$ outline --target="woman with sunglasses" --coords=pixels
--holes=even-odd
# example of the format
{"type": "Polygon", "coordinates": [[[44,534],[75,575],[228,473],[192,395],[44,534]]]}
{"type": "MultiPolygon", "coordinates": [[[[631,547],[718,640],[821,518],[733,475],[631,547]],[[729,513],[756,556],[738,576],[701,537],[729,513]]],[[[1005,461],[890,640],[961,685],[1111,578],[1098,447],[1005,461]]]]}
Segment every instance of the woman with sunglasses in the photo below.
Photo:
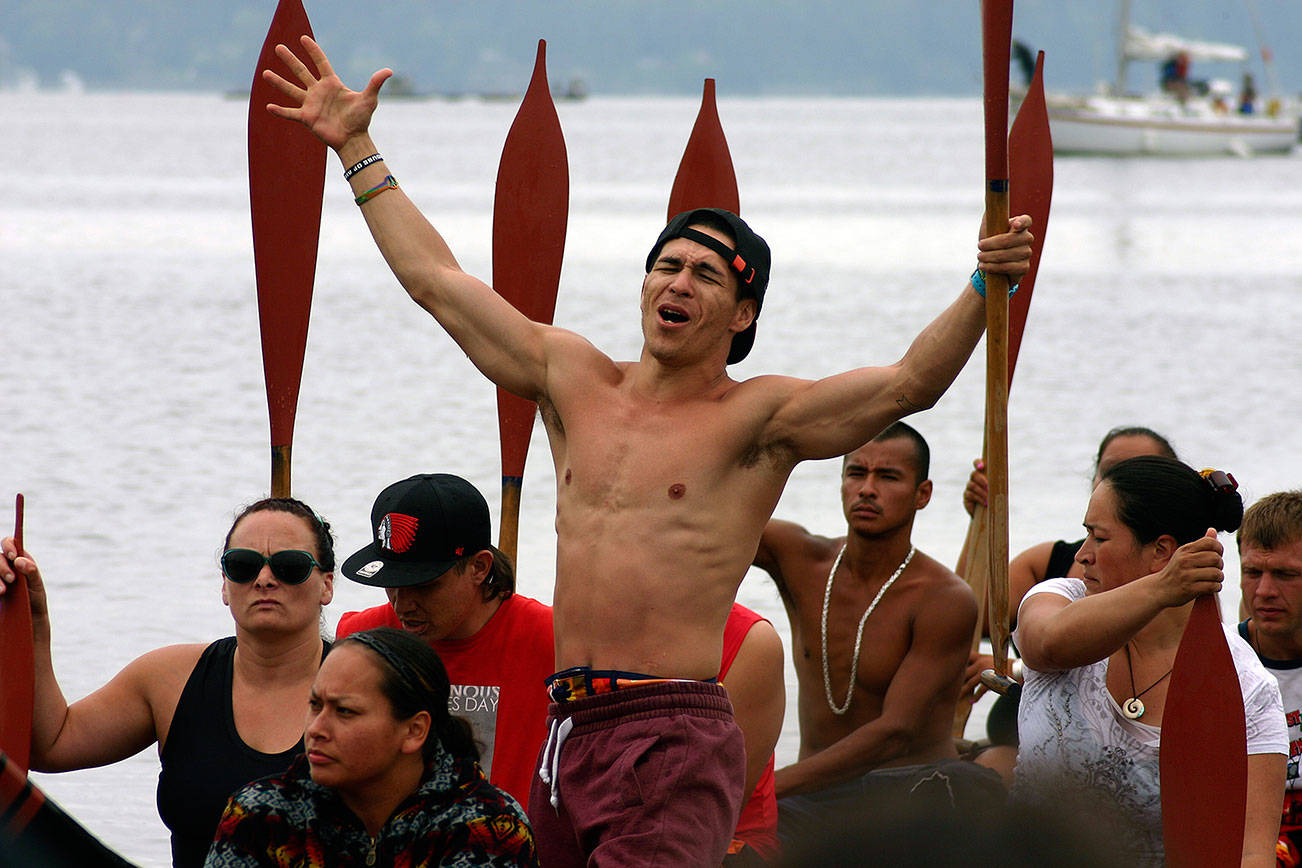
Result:
{"type": "Polygon", "coordinates": [[[123,760],[158,742],[161,765],[158,792],[159,813],[172,835],[173,864],[179,868],[201,866],[228,796],[254,779],[284,771],[302,747],[302,713],[326,647],[320,632],[321,612],[333,595],[334,550],[329,526],[304,503],[286,497],[258,501],[241,511],[228,532],[222,554],[222,599],[231,609],[236,635],[211,643],[167,646],[141,655],[101,688],[69,706],[55,677],[50,654],[50,623],[46,596],[37,565],[26,552],[16,552],[12,538],[3,539],[0,579],[11,581],[15,570],[26,575],[30,589],[36,670],[31,766],[36,771],[55,772],[100,766],[123,760]]]}
{"type": "Polygon", "coordinates": [[[425,868],[435,866],[537,866],[531,831],[522,809],[510,796],[488,783],[478,765],[478,752],[468,723],[449,714],[450,681],[436,653],[422,639],[389,627],[357,632],[336,643],[321,666],[306,707],[305,752],[286,773],[250,784],[232,797],[222,817],[206,864],[207,868],[264,868],[368,865],[425,868]]]}
{"type": "MultiPolygon", "coordinates": [[[[1218,471],[1197,472],[1173,458],[1145,456],[1122,461],[1106,471],[1092,494],[1083,523],[1088,535],[1075,557],[1084,578],[1054,578],[1035,585],[1020,603],[1015,639],[1026,668],[1018,719],[1020,742],[1012,796],[1017,803],[1056,805],[1102,832],[1132,865],[1164,864],[1160,806],[1159,747],[1166,697],[1176,653],[1196,597],[1219,592],[1223,579],[1223,550],[1215,531],[1237,529],[1244,510],[1232,478],[1218,471]]],[[[1287,750],[1280,690],[1247,644],[1229,627],[1226,636],[1238,675],[1247,726],[1248,785],[1242,865],[1273,866],[1287,750]]]]}

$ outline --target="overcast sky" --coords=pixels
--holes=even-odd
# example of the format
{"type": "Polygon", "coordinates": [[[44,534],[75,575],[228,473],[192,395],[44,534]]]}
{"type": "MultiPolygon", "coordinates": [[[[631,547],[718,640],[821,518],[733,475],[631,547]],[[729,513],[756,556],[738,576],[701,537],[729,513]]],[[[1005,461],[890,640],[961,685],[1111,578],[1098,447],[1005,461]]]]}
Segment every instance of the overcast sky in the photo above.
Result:
{"type": "MultiPolygon", "coordinates": [[[[703,76],[717,77],[724,94],[977,94],[980,88],[979,0],[456,0],[388,0],[379,4],[322,0],[305,0],[315,32],[348,82],[360,85],[376,67],[391,66],[421,90],[452,92],[518,91],[527,80],[538,37],[549,40],[549,70],[554,82],[581,78],[592,93],[697,93],[703,76]]],[[[73,78],[91,89],[231,89],[246,87],[274,9],[272,0],[222,0],[213,4],[179,0],[0,0],[0,87],[54,86],[73,78]]],[[[1279,76],[1285,92],[1302,92],[1302,4],[1294,0],[1136,0],[1134,23],[1206,40],[1231,41],[1258,49],[1253,12],[1278,57],[1279,76]]],[[[1084,90],[1115,75],[1115,6],[1098,0],[1017,0],[1014,37],[1046,53],[1049,87],[1084,90]]],[[[1133,72],[1132,87],[1150,86],[1155,71],[1147,64],[1133,72]]],[[[1237,67],[1193,71],[1238,79],[1237,67]]]]}

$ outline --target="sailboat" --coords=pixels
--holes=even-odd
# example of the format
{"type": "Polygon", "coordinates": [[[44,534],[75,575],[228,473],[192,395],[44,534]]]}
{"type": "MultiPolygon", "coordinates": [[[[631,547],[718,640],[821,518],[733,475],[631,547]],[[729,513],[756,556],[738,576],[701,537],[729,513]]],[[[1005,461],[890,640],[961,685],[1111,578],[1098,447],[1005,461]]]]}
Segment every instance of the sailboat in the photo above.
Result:
{"type": "MultiPolygon", "coordinates": [[[[1166,33],[1152,33],[1130,23],[1130,0],[1121,0],[1118,31],[1118,65],[1115,83],[1104,92],[1091,95],[1048,94],[1047,106],[1055,153],[1073,154],[1200,156],[1232,154],[1241,156],[1289,152],[1299,137],[1299,108],[1297,101],[1276,96],[1260,99],[1250,92],[1237,95],[1233,85],[1223,80],[1206,82],[1189,81],[1177,69],[1166,87],[1152,94],[1138,95],[1128,91],[1126,83],[1130,63],[1143,61],[1187,67],[1190,62],[1223,62],[1245,64],[1250,54],[1243,46],[1190,40],[1166,33]]],[[[1262,49],[1268,75],[1273,75],[1268,49],[1262,49]]],[[[1245,86],[1252,80],[1244,73],[1245,86]]]]}

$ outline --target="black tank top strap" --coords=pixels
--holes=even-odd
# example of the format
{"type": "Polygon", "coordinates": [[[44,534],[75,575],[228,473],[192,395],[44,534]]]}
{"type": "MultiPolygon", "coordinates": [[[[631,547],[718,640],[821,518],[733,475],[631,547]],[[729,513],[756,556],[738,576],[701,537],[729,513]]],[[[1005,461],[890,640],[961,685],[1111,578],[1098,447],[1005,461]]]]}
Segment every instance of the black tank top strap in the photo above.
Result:
{"type": "Polygon", "coordinates": [[[1058,578],[1065,577],[1073,565],[1076,554],[1085,541],[1081,540],[1073,543],[1061,540],[1054,542],[1049,558],[1045,578],[1058,578]]]}

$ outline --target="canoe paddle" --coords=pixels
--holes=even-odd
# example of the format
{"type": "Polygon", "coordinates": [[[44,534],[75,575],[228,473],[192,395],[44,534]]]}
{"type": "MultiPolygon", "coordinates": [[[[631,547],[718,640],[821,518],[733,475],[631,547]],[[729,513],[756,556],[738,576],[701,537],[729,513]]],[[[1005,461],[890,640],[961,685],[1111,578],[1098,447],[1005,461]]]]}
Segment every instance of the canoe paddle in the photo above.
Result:
{"type": "Polygon", "coordinates": [[[1166,864],[1172,868],[1239,865],[1244,840],[1247,787],[1246,723],[1240,683],[1221,624],[1216,599],[1210,594],[1196,600],[1175,658],[1162,717],[1159,759],[1162,824],[1166,864]]]}
{"type": "MultiPolygon", "coordinates": [[[[1018,291],[1009,301],[1006,403],[1007,390],[1011,385],[1045,240],[1053,188],[1053,151],[1043,85],[1044,51],[1037,55],[1035,71],[1008,138],[1008,155],[1010,179],[1010,213],[1032,216],[1032,228],[1035,238],[1028,272],[1020,279],[1018,291]]],[[[977,650],[988,623],[989,554],[986,506],[976,505],[958,563],[957,571],[967,579],[978,601],[979,615],[972,642],[972,651],[977,650]]],[[[954,736],[962,736],[972,706],[961,703],[956,710],[954,736]]],[[[1002,626],[990,634],[1006,647],[1008,631],[1006,618],[1002,626]]]]}
{"type": "Polygon", "coordinates": [[[702,101],[672,186],[668,208],[668,219],[687,210],[703,207],[717,207],[740,214],[739,195],[733,164],[717,110],[715,79],[707,78],[704,82],[702,101]]]}
{"type": "Polygon", "coordinates": [[[283,75],[289,74],[274,52],[276,44],[295,44],[300,35],[313,33],[300,0],[279,0],[257,64],[250,95],[248,130],[248,149],[251,216],[261,339],[269,415],[272,461],[271,492],[274,497],[289,497],[292,438],[310,313],[323,198],[326,146],[301,125],[284,123],[267,112],[265,106],[278,101],[279,93],[261,76],[264,69],[272,68],[283,75]]]}
{"type": "MultiPolygon", "coordinates": [[[[553,320],[566,235],[569,200],[569,182],[566,146],[547,80],[544,40],[540,39],[531,80],[504,144],[496,182],[493,218],[492,271],[494,289],[529,319],[549,325],[553,320]]],[[[497,387],[497,399],[502,468],[502,498],[498,548],[514,561],[516,556],[523,475],[537,404],[497,387]]]]}
{"type": "MultiPolygon", "coordinates": [[[[1020,280],[1018,290],[1009,301],[1007,378],[1010,389],[1046,236],[1053,186],[1053,151],[1043,85],[1044,51],[1038,54],[1033,77],[1009,133],[1010,213],[1032,216],[1032,228],[1035,238],[1028,273],[1020,280]]],[[[960,572],[966,577],[978,599],[980,613],[971,648],[977,651],[987,620],[987,589],[989,585],[989,564],[985,505],[976,505],[960,558],[960,572]]],[[[962,736],[972,706],[962,702],[956,710],[955,737],[962,736]]],[[[999,635],[1001,644],[1007,640],[1007,624],[1000,630],[992,630],[992,637],[999,635]]]]}
{"type": "MultiPolygon", "coordinates": [[[[987,376],[986,401],[986,462],[989,485],[988,543],[989,583],[989,615],[995,670],[1007,676],[1008,590],[1008,459],[1007,431],[1009,306],[1007,277],[991,273],[987,278],[986,306],[987,376]]],[[[990,235],[1007,232],[1009,216],[1008,115],[1009,72],[1013,0],[982,0],[982,22],[986,180],[986,233],[990,235]]]]}
{"type": "MultiPolygon", "coordinates": [[[[1047,231],[1053,185],[1053,151],[1043,86],[1044,52],[1039,52],[1031,84],[1014,121],[1009,137],[1010,213],[1031,215],[1035,239],[1028,271],[1021,280],[1017,291],[1009,301],[1008,357],[1007,368],[1010,389],[1023,336],[1047,231]]],[[[978,505],[974,511],[959,560],[959,572],[966,577],[976,590],[979,583],[981,591],[978,597],[982,615],[974,640],[974,650],[983,633],[986,610],[985,589],[988,583],[988,550],[986,546],[986,506],[978,505]]]]}
{"type": "Polygon", "coordinates": [[[27,778],[24,770],[10,757],[0,751],[0,865],[30,868],[134,868],[134,865],[111,850],[73,819],[27,778]]]}
{"type": "MultiPolygon", "coordinates": [[[[16,571],[15,579],[0,597],[0,698],[0,748],[24,775],[29,767],[32,720],[34,704],[34,662],[32,621],[27,579],[16,571]]],[[[24,497],[20,492],[16,497],[16,517],[13,537],[18,553],[23,553],[23,531],[24,497]]]]}

